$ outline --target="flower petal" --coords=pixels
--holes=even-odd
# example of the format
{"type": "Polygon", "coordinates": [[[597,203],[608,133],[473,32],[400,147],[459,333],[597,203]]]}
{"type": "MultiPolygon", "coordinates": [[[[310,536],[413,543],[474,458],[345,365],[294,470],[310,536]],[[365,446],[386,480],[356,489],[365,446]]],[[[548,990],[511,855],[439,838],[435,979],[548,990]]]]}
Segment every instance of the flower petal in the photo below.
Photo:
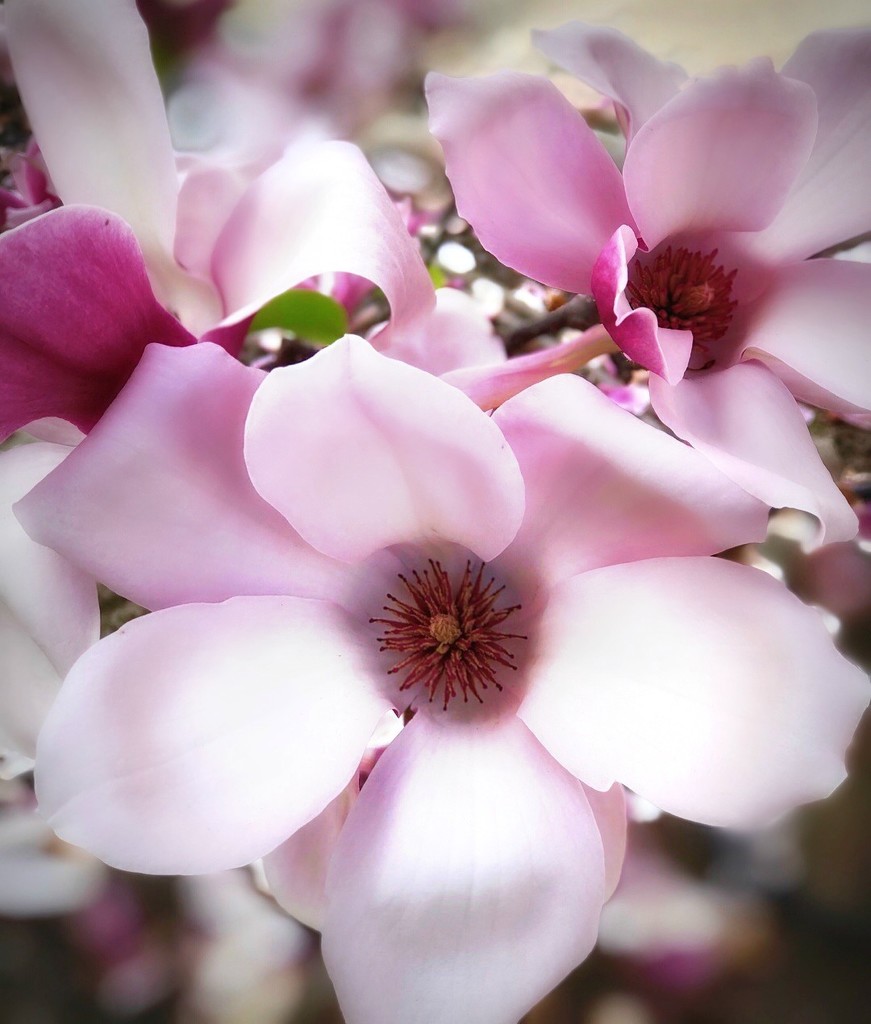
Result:
{"type": "Polygon", "coordinates": [[[266,879],[272,894],[283,909],[307,926],[316,929],[322,929],[326,907],[325,887],[328,867],[337,841],[349,813],[357,798],[359,791],[358,781],[355,777],[344,790],[320,813],[264,858],[263,863],[266,879]]]}
{"type": "Polygon", "coordinates": [[[323,940],[324,957],[348,1024],[434,1024],[445,1021],[486,1021],[490,1024],[512,1024],[592,950],[604,896],[602,842],[582,786],[562,770],[513,716],[485,729],[440,722],[419,714],[385,752],[366,784],[341,834],[327,880],[328,907],[323,940]]]}
{"type": "Polygon", "coordinates": [[[725,477],[697,452],[637,419],[579,377],[564,375],[535,385],[501,406],[493,416],[514,450],[526,483],[527,512],[516,540],[504,555],[521,569],[532,564],[547,580],[558,581],[590,568],[668,554],[707,554],[765,536],[768,510],[725,477]]]}
{"type": "Polygon", "coordinates": [[[494,332],[491,321],[472,297],[454,288],[445,287],[436,290],[436,308],[400,330],[389,330],[386,342],[381,334],[370,339],[375,349],[392,358],[398,359],[436,375],[442,375],[460,368],[485,366],[492,368],[507,361],[503,343],[494,332]]]}
{"type": "Polygon", "coordinates": [[[119,593],[151,609],[192,601],[219,601],[236,595],[294,593],[300,596],[326,596],[337,568],[310,548],[255,491],[247,474],[242,451],[244,421],[263,372],[242,366],[215,345],[201,344],[185,349],[150,346],[126,388],[95,429],[62,466],[16,507],[20,520],[35,539],[58,550],[119,593]]]}
{"type": "Polygon", "coordinates": [[[393,544],[443,539],[466,546],[486,561],[498,554],[513,538],[523,515],[523,485],[515,458],[498,428],[464,395],[425,372],[379,355],[362,339],[347,336],[304,363],[271,372],[253,400],[246,435],[246,460],[256,488],[317,551],[352,563],[393,544]],[[301,423],[306,424],[305,444],[285,445],[301,423]]]}
{"type": "Polygon", "coordinates": [[[36,737],[63,678],[75,659],[99,638],[99,613],[95,581],[53,551],[31,540],[14,517],[11,507],[70,453],[68,447],[46,443],[21,445],[0,454],[0,653],[0,755],[14,759],[20,771],[35,754],[36,737]]]}
{"type": "Polygon", "coordinates": [[[820,522],[818,542],[851,539],[856,533],[858,521],[826,469],[807,430],[806,423],[787,388],[771,371],[757,361],[746,361],[720,371],[702,373],[683,380],[673,387],[656,377],[650,379],[651,402],[660,419],[746,491],[772,507],[792,507],[812,513],[820,522]]]}
{"type": "Polygon", "coordinates": [[[533,40],[538,49],[555,63],[613,101],[628,141],[641,126],[680,90],[687,78],[686,72],[676,64],[661,62],[618,30],[573,21],[551,31],[533,31],[533,40]]]}
{"type": "Polygon", "coordinates": [[[316,815],[346,786],[387,703],[366,684],[366,657],[343,613],[329,603],[293,598],[236,598],[223,604],[179,606],[136,619],[92,648],[72,669],[39,739],[37,754],[37,793],[42,813],[62,839],[84,847],[114,867],[156,873],[202,873],[243,865],[265,854],[316,815]]]}
{"type": "Polygon", "coordinates": [[[871,230],[871,191],[868,187],[867,157],[871,144],[871,30],[851,28],[818,32],[807,37],[781,70],[784,75],[808,84],[816,95],[819,125],[813,150],[783,209],[758,242],[771,257],[782,260],[806,257],[871,230]]]}
{"type": "Polygon", "coordinates": [[[576,110],[547,79],[507,72],[478,79],[452,79],[432,73],[426,78],[431,130],[442,145],[459,213],[471,223],[484,246],[505,264],[537,280],[573,292],[587,292],[594,260],[605,241],[621,223],[631,223],[620,175],[610,156],[576,110]]]}
{"type": "Polygon", "coordinates": [[[17,86],[58,194],[65,204],[91,204],[116,213],[131,225],[150,263],[172,277],[178,271],[171,256],[175,227],[177,187],[174,157],[160,87],[152,61],[147,32],[132,3],[107,3],[102,0],[7,0],[5,7],[8,40],[17,86]]]}
{"type": "Polygon", "coordinates": [[[646,247],[651,250],[665,238],[683,231],[701,232],[706,230],[759,231],[774,219],[811,151],[816,125],[814,96],[809,87],[776,74],[769,61],[757,60],[742,69],[722,69],[710,78],[694,79],[640,129],[628,149],[623,173],[628,200],[646,247]]]}
{"type": "Polygon", "coordinates": [[[216,243],[211,269],[221,292],[229,320],[235,321],[256,312],[266,301],[312,277],[328,272],[345,272],[363,277],[382,289],[390,305],[393,329],[399,332],[406,323],[434,308],[434,289],[417,248],[393,202],[359,150],[349,143],[335,141],[291,148],[284,157],[256,179],[234,209],[216,243]]]}
{"type": "Polygon", "coordinates": [[[743,827],[761,824],[799,803],[827,795],[844,777],[844,753],[869,698],[865,675],[837,653],[820,616],[765,573],[718,559],[657,559],[602,569],[570,579],[555,592],[543,618],[539,661],[532,686],[518,714],[568,770],[600,789],[617,779],[668,812],[711,824],[743,827]]]}
{"type": "Polygon", "coordinates": [[[802,398],[801,379],[832,395],[832,401],[828,404],[817,391],[815,403],[837,412],[843,402],[847,408],[871,409],[871,361],[869,357],[868,298],[871,293],[871,264],[842,260],[817,259],[776,269],[770,287],[760,301],[748,333],[749,351],[745,355],[771,356],[797,375],[797,395],[802,398]]]}
{"type": "Polygon", "coordinates": [[[584,785],[584,791],[595,817],[602,841],[605,861],[605,898],[610,899],[619,883],[627,848],[628,814],[624,789],[619,783],[615,783],[611,788],[604,792],[584,785]]]}
{"type": "Polygon", "coordinates": [[[628,264],[638,250],[638,241],[630,228],[622,226],[614,234],[599,254],[593,270],[591,287],[603,324],[618,345],[629,358],[672,383],[681,379],[687,367],[692,348],[692,335],[690,331],[681,331],[659,327],[656,313],[645,307],[633,309],[625,295],[628,279],[628,264]]]}
{"type": "Polygon", "coordinates": [[[0,375],[4,383],[4,399],[0,413],[0,437],[41,416],[60,416],[86,431],[94,425],[130,376],[147,344],[154,342],[179,346],[193,344],[194,338],[157,303],[149,283],[140,249],[130,229],[116,216],[91,208],[61,208],[0,236],[0,259],[4,268],[0,281],[0,375]]]}
{"type": "Polygon", "coordinates": [[[573,339],[535,352],[505,360],[497,365],[460,368],[442,375],[442,379],[458,388],[484,410],[494,409],[515,395],[534,384],[555,375],[573,372],[600,355],[616,351],[616,347],[603,326],[596,325],[573,339]]]}

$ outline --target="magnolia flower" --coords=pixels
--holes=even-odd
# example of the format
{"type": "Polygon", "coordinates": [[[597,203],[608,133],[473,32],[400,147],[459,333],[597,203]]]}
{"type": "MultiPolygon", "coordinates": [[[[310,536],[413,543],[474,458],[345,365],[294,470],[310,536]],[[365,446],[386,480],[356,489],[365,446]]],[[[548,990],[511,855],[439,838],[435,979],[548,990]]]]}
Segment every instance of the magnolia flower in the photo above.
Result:
{"type": "Polygon", "coordinates": [[[346,142],[326,142],[292,147],[277,162],[246,177],[233,168],[210,166],[188,174],[180,183],[161,94],[150,56],[147,35],[131,0],[86,0],[73,6],[58,0],[9,0],[5,8],[17,83],[59,196],[67,206],[0,236],[0,365],[4,382],[2,435],[41,415],[61,416],[88,431],[125,383],[147,343],[178,345],[213,339],[237,354],[253,314],[275,296],[327,272],[353,274],[380,287],[390,306],[390,323],[370,339],[380,350],[438,373],[481,364],[498,365],[506,356],[487,319],[470,298],[447,288],[436,291],[402,216],[359,150],[346,142]]]}
{"type": "Polygon", "coordinates": [[[864,170],[871,141],[871,30],[822,32],[806,38],[778,75],[765,59],[689,81],[682,69],[658,61],[616,32],[573,23],[538,38],[545,53],[613,98],[629,140],[622,174],[571,104],[546,79],[507,73],[480,79],[453,80],[432,74],[428,87],[432,129],[442,143],[459,210],[498,259],[542,282],[575,292],[592,292],[608,332],[629,357],[651,370],[651,402],[661,419],[751,493],[773,506],[794,506],[814,513],[828,539],[847,539],[857,530],[854,516],[819,460],[793,397],[846,415],[871,409],[865,306],[871,278],[868,265],[809,257],[871,229],[871,201],[864,170]]]}
{"type": "Polygon", "coordinates": [[[706,555],[765,533],[766,510],[689,447],[643,424],[578,377],[563,374],[528,388],[488,416],[456,389],[349,336],[307,361],[263,376],[210,345],[150,348],[117,401],[65,463],[16,507],[28,530],[132,599],[156,610],[95,645],[72,669],[40,735],[36,772],[40,808],[58,834],[118,867],[149,872],[195,873],[224,869],[267,856],[336,801],[354,780],[374,729],[388,709],[411,719],[378,759],[331,844],[317,827],[312,840],[331,851],[321,907],[324,955],[349,1024],[456,1021],[514,1022],[592,949],[601,905],[619,876],[625,829],[621,783],[673,812],[714,824],[751,825],[830,791],[844,777],[843,754],[866,700],[863,674],[837,654],[819,617],[764,573],[706,555]]]}

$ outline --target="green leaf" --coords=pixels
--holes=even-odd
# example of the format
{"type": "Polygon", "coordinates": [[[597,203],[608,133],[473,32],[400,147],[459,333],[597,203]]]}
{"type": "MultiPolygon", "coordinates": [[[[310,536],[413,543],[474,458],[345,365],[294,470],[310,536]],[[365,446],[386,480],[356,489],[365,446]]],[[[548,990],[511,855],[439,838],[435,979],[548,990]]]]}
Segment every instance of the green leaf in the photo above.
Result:
{"type": "Polygon", "coordinates": [[[318,345],[327,345],[346,334],[348,329],[347,315],[343,307],[332,298],[318,292],[304,289],[291,289],[274,298],[264,305],[256,315],[250,327],[251,332],[272,328],[279,328],[300,338],[318,345]]]}
{"type": "Polygon", "coordinates": [[[428,266],[429,275],[433,284],[436,289],[446,286],[447,282],[447,278],[441,266],[437,262],[433,262],[428,266]]]}

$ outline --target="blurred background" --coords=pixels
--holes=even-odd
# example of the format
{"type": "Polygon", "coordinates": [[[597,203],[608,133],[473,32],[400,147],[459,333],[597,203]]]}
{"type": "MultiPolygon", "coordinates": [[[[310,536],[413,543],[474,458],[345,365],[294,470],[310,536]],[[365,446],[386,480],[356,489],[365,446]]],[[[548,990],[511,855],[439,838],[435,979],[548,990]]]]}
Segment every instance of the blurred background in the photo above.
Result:
{"type": "MultiPolygon", "coordinates": [[[[375,0],[138,0],[165,90],[176,147],[191,159],[264,166],[295,140],[337,136],[357,141],[406,213],[436,282],[468,291],[480,302],[505,340],[526,346],[526,329],[561,300],[487,257],[453,209],[437,146],[428,136],[421,81],[428,70],[468,75],[505,68],[551,73],[530,45],[529,29],[554,27],[574,17],[619,28],[659,56],[699,72],[767,53],[780,65],[803,36],[814,29],[871,21],[866,2],[794,0],[375,0]]],[[[804,809],[761,833],[739,834],[683,822],[634,799],[624,879],[604,913],[598,950],[527,1017],[527,1024],[858,1024],[871,1020],[871,728],[853,743],[848,781],[827,801],[804,809]]],[[[279,912],[260,888],[255,870],[179,880],[116,873],[55,839],[34,816],[31,784],[25,776],[0,782],[0,1024],[160,1024],[340,1024],[341,1017],[318,953],[318,936],[279,912]]],[[[811,523],[798,513],[777,513],[766,545],[729,553],[783,579],[802,599],[821,608],[845,655],[871,669],[871,457],[867,431],[807,411],[821,454],[862,517],[860,541],[804,554],[811,523]]],[[[648,416],[644,375],[603,357],[585,373],[636,415],[648,416]]],[[[29,132],[1,53],[0,170],[26,145],[29,132]]],[[[616,129],[597,96],[567,76],[553,73],[554,80],[590,119],[619,159],[616,129]]],[[[103,594],[104,633],[116,628],[137,611],[107,592],[103,594]]],[[[275,338],[254,338],[248,355],[261,360],[275,350],[275,338]]]]}

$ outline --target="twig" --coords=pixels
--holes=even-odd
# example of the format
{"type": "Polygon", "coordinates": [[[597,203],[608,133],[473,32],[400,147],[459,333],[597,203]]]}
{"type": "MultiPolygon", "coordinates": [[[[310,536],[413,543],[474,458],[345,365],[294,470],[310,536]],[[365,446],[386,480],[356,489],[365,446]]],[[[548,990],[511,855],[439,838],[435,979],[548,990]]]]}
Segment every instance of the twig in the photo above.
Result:
{"type": "Polygon", "coordinates": [[[597,307],[593,297],[579,294],[557,309],[527,324],[522,325],[511,332],[505,340],[506,351],[512,355],[523,349],[529,342],[542,335],[558,333],[561,329],[570,328],[585,331],[599,322],[597,307]]]}

